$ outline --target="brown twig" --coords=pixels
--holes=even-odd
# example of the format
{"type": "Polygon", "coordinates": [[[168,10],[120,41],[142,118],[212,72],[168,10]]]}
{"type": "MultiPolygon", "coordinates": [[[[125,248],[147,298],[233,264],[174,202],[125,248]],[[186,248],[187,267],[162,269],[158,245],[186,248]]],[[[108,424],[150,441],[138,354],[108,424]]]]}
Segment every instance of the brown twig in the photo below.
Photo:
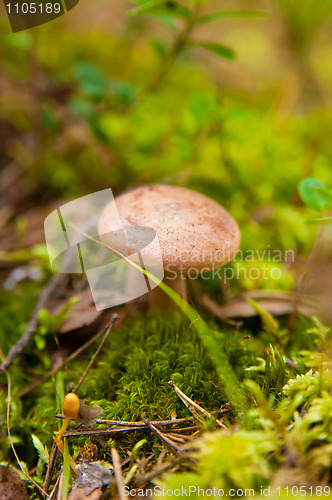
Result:
{"type": "MultiPolygon", "coordinates": [[[[113,425],[128,427],[139,428],[146,428],[146,421],[131,422],[125,421],[110,420],[96,419],[95,422],[96,424],[113,425]]],[[[194,421],[197,419],[194,417],[187,417],[183,418],[167,420],[151,421],[150,422],[152,425],[157,426],[178,425],[184,423],[189,423],[194,421]]],[[[228,409],[220,409],[212,412],[211,411],[211,415],[220,415],[229,413],[231,411],[228,409]]],[[[66,418],[62,415],[57,415],[54,417],[61,419],[66,418]]],[[[182,430],[185,430],[191,429],[189,427],[182,430]]]]}
{"type": "Polygon", "coordinates": [[[46,306],[48,300],[54,291],[60,284],[64,278],[63,274],[58,274],[53,276],[50,280],[48,284],[41,293],[34,311],[25,329],[23,334],[19,340],[12,346],[6,358],[0,367],[0,371],[4,371],[8,369],[11,365],[17,356],[21,354],[28,344],[36,330],[38,325],[38,319],[39,311],[46,306]]]}
{"type": "MultiPolygon", "coordinates": [[[[63,436],[66,437],[75,437],[84,435],[89,436],[102,435],[117,434],[139,430],[146,429],[152,426],[157,429],[157,427],[150,422],[143,425],[129,426],[121,426],[108,428],[86,429],[75,429],[65,432],[63,436]]],[[[174,425],[174,420],[173,423],[174,425]]]]}
{"type": "Polygon", "coordinates": [[[104,333],[107,327],[100,331],[76,350],[72,353],[66,358],[55,364],[55,366],[43,377],[37,380],[25,388],[18,392],[18,397],[22,397],[42,384],[49,378],[57,373],[67,362],[71,361],[77,357],[104,333]]]}
{"type": "Polygon", "coordinates": [[[113,329],[113,327],[118,318],[118,314],[114,314],[112,318],[111,317],[111,322],[109,326],[107,328],[104,336],[100,344],[91,359],[83,373],[73,392],[76,393],[80,387],[89,371],[94,362],[98,356],[110,333],[113,329]]]}
{"type": "Polygon", "coordinates": [[[133,488],[137,488],[147,483],[148,483],[155,478],[159,476],[170,469],[180,464],[182,460],[182,458],[177,455],[173,459],[169,461],[158,469],[152,471],[148,474],[134,482],[133,487],[133,488]]]}
{"type": "MultiPolygon", "coordinates": [[[[49,460],[48,466],[43,487],[43,489],[47,495],[49,488],[54,472],[57,459],[59,452],[59,450],[54,441],[53,441],[51,450],[49,460]]],[[[43,496],[46,498],[46,495],[43,496]]]]}
{"type": "MultiPolygon", "coordinates": [[[[184,434],[178,433],[179,434],[172,432],[168,432],[164,434],[164,435],[175,441],[182,442],[184,445],[185,441],[189,441],[193,438],[191,437],[193,436],[184,434]]],[[[197,430],[196,427],[195,430],[197,430]]]]}
{"type": "Polygon", "coordinates": [[[82,429],[67,431],[64,433],[63,437],[75,437],[85,435],[89,436],[114,434],[126,432],[134,431],[141,428],[135,427],[117,427],[119,428],[115,428],[93,429],[82,429]]]}
{"type": "MultiPolygon", "coordinates": [[[[207,411],[199,405],[192,400],[176,386],[173,381],[169,381],[168,384],[172,387],[183,402],[192,413],[200,420],[201,420],[199,413],[201,413],[204,417],[208,418],[212,418],[212,414],[207,411]]],[[[216,420],[217,425],[222,428],[226,428],[226,426],[220,420],[216,420]]]]}
{"type": "Polygon", "coordinates": [[[122,472],[120,456],[115,448],[112,448],[111,451],[113,466],[114,474],[116,482],[118,497],[121,500],[126,500],[126,498],[123,493],[123,485],[124,487],[122,472]]]}
{"type": "Polygon", "coordinates": [[[62,472],[61,472],[54,486],[53,490],[52,490],[48,499],[49,500],[54,500],[55,496],[56,496],[59,489],[60,482],[62,477],[62,472]]]}
{"type": "Polygon", "coordinates": [[[171,432],[173,434],[179,434],[184,435],[183,432],[194,431],[192,430],[196,431],[197,430],[197,426],[195,425],[192,426],[186,427],[181,427],[177,429],[172,429],[172,430],[168,432],[171,432]]]}
{"type": "MultiPolygon", "coordinates": [[[[105,327],[94,336],[77,349],[66,358],[59,363],[43,377],[37,380],[22,390],[18,393],[18,397],[24,396],[37,387],[45,382],[49,378],[59,371],[67,363],[75,359],[106,331],[107,327],[105,327]]],[[[121,312],[115,325],[114,326],[113,331],[118,328],[122,323],[129,311],[133,303],[128,303],[124,309],[121,312]]]]}
{"type": "Polygon", "coordinates": [[[164,434],[157,429],[151,422],[147,421],[146,420],[146,424],[157,437],[167,445],[167,446],[171,448],[171,450],[177,452],[175,453],[179,453],[183,451],[183,448],[174,443],[173,441],[164,434]]]}
{"type": "Polygon", "coordinates": [[[37,487],[33,486],[33,489],[35,493],[39,500],[44,500],[46,497],[45,498],[44,494],[41,493],[37,487]]]}

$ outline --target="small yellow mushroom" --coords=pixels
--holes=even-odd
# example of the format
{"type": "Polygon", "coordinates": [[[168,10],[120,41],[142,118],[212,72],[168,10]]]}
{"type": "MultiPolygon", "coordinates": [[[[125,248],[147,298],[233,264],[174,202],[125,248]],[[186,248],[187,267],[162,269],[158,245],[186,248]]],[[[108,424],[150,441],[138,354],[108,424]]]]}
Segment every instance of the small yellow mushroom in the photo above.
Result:
{"type": "Polygon", "coordinates": [[[78,415],[80,407],[80,402],[78,396],[74,393],[68,393],[65,397],[63,401],[63,413],[65,417],[69,419],[73,418],[74,419],[78,417],[78,415]]]}
{"type": "Polygon", "coordinates": [[[63,414],[65,418],[61,427],[58,433],[56,434],[55,439],[58,445],[60,443],[63,435],[69,425],[70,419],[74,419],[78,417],[80,406],[80,401],[78,397],[75,393],[68,393],[64,398],[62,407],[63,409],[63,414]]]}

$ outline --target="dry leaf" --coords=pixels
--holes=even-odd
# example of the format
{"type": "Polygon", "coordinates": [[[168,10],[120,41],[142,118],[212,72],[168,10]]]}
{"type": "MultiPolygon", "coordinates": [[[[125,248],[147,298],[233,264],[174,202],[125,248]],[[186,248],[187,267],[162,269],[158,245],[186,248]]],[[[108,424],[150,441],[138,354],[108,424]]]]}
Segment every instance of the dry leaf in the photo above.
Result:
{"type": "Polygon", "coordinates": [[[14,470],[8,466],[0,466],[0,500],[29,500],[29,495],[26,487],[23,481],[18,473],[14,470]]]}
{"type": "MultiPolygon", "coordinates": [[[[244,294],[243,296],[239,296],[231,300],[224,305],[220,305],[205,294],[202,298],[202,302],[205,307],[216,316],[221,319],[236,318],[246,318],[255,316],[258,314],[255,310],[247,301],[249,294],[244,294]]],[[[269,298],[260,294],[256,295],[255,301],[273,315],[281,315],[293,313],[295,305],[294,297],[287,294],[284,295],[280,292],[269,298]]],[[[299,304],[296,307],[298,312],[307,316],[312,316],[317,311],[313,305],[299,304]]]]}
{"type": "Polygon", "coordinates": [[[83,424],[87,426],[91,426],[95,424],[97,419],[102,415],[103,411],[103,409],[99,406],[87,406],[81,399],[80,401],[80,405],[79,416],[75,421],[79,424],[83,424]]]}
{"type": "MultiPolygon", "coordinates": [[[[59,329],[59,333],[63,334],[92,324],[102,315],[102,311],[97,311],[94,302],[91,291],[90,290],[86,290],[80,294],[73,293],[73,296],[78,297],[78,301],[72,305],[63,323],[59,329]]],[[[68,302],[68,298],[59,300],[58,298],[55,303],[49,304],[48,308],[53,316],[54,315],[58,314],[68,302]]]]}
{"type": "Polygon", "coordinates": [[[109,467],[98,462],[92,462],[88,463],[82,462],[76,468],[77,472],[77,476],[76,480],[75,485],[78,489],[82,489],[85,495],[90,495],[95,489],[100,488],[110,483],[112,479],[112,475],[111,471],[109,467]]]}

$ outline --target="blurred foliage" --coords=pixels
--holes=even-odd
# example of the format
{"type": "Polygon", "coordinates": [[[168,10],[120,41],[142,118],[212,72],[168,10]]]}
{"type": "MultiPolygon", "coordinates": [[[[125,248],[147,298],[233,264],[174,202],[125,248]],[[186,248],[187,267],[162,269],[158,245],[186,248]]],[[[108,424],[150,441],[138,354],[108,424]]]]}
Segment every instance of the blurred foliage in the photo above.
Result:
{"type": "MultiPolygon", "coordinates": [[[[327,188],[323,181],[319,179],[311,178],[310,177],[302,180],[299,184],[299,192],[301,197],[306,204],[311,208],[317,211],[330,210],[332,209],[332,190],[327,188]]],[[[313,219],[312,222],[321,222],[329,224],[332,222],[332,217],[330,216],[322,217],[313,219]]]]}
{"type": "Polygon", "coordinates": [[[173,490],[192,487],[192,498],[200,498],[198,487],[202,490],[224,490],[224,495],[232,488],[237,490],[237,497],[260,494],[263,487],[267,496],[280,499],[280,492],[288,486],[288,493],[296,491],[294,497],[303,496],[303,491],[316,492],[317,497],[330,495],[330,487],[324,483],[316,490],[317,483],[330,471],[332,447],[330,443],[331,435],[331,375],[328,371],[318,377],[311,372],[291,380],[283,390],[285,397],[276,407],[272,397],[268,401],[254,382],[246,384],[255,398],[258,408],[248,413],[245,428],[210,432],[197,442],[197,450],[191,455],[197,459],[192,471],[175,474],[166,474],[162,480],[156,483],[162,488],[173,490]],[[312,398],[312,403],[308,411],[301,416],[299,412],[300,400],[308,397],[308,391],[312,398]],[[277,468],[279,469],[275,482],[268,486],[277,468]],[[321,387],[317,392],[317,380],[321,387]],[[302,495],[298,494],[302,485],[302,495]],[[292,489],[293,484],[298,490],[292,489]]]}

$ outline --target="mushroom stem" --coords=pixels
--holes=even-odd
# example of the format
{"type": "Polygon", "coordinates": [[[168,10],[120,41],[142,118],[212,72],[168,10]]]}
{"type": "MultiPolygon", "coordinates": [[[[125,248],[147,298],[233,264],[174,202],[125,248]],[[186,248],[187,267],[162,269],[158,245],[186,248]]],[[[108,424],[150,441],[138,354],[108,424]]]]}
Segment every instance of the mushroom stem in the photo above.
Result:
{"type": "Polygon", "coordinates": [[[61,442],[63,434],[64,434],[67,429],[68,426],[70,421],[70,418],[65,417],[65,418],[61,427],[58,433],[56,434],[55,439],[57,446],[61,442]]]}
{"type": "MultiPolygon", "coordinates": [[[[61,439],[58,443],[57,440],[57,436],[55,436],[55,440],[58,447],[62,454],[63,456],[65,452],[64,443],[61,439]]],[[[77,465],[70,454],[69,455],[69,462],[72,469],[75,474],[77,474],[77,469],[76,471],[77,465]]],[[[65,436],[64,441],[68,440],[67,439],[65,436]]]]}
{"type": "MultiPolygon", "coordinates": [[[[150,305],[153,309],[164,310],[178,310],[176,303],[157,285],[149,294],[149,299],[150,305]]],[[[179,295],[183,300],[187,302],[187,289],[186,280],[184,276],[179,275],[175,278],[165,275],[163,281],[163,282],[179,295]]]]}

